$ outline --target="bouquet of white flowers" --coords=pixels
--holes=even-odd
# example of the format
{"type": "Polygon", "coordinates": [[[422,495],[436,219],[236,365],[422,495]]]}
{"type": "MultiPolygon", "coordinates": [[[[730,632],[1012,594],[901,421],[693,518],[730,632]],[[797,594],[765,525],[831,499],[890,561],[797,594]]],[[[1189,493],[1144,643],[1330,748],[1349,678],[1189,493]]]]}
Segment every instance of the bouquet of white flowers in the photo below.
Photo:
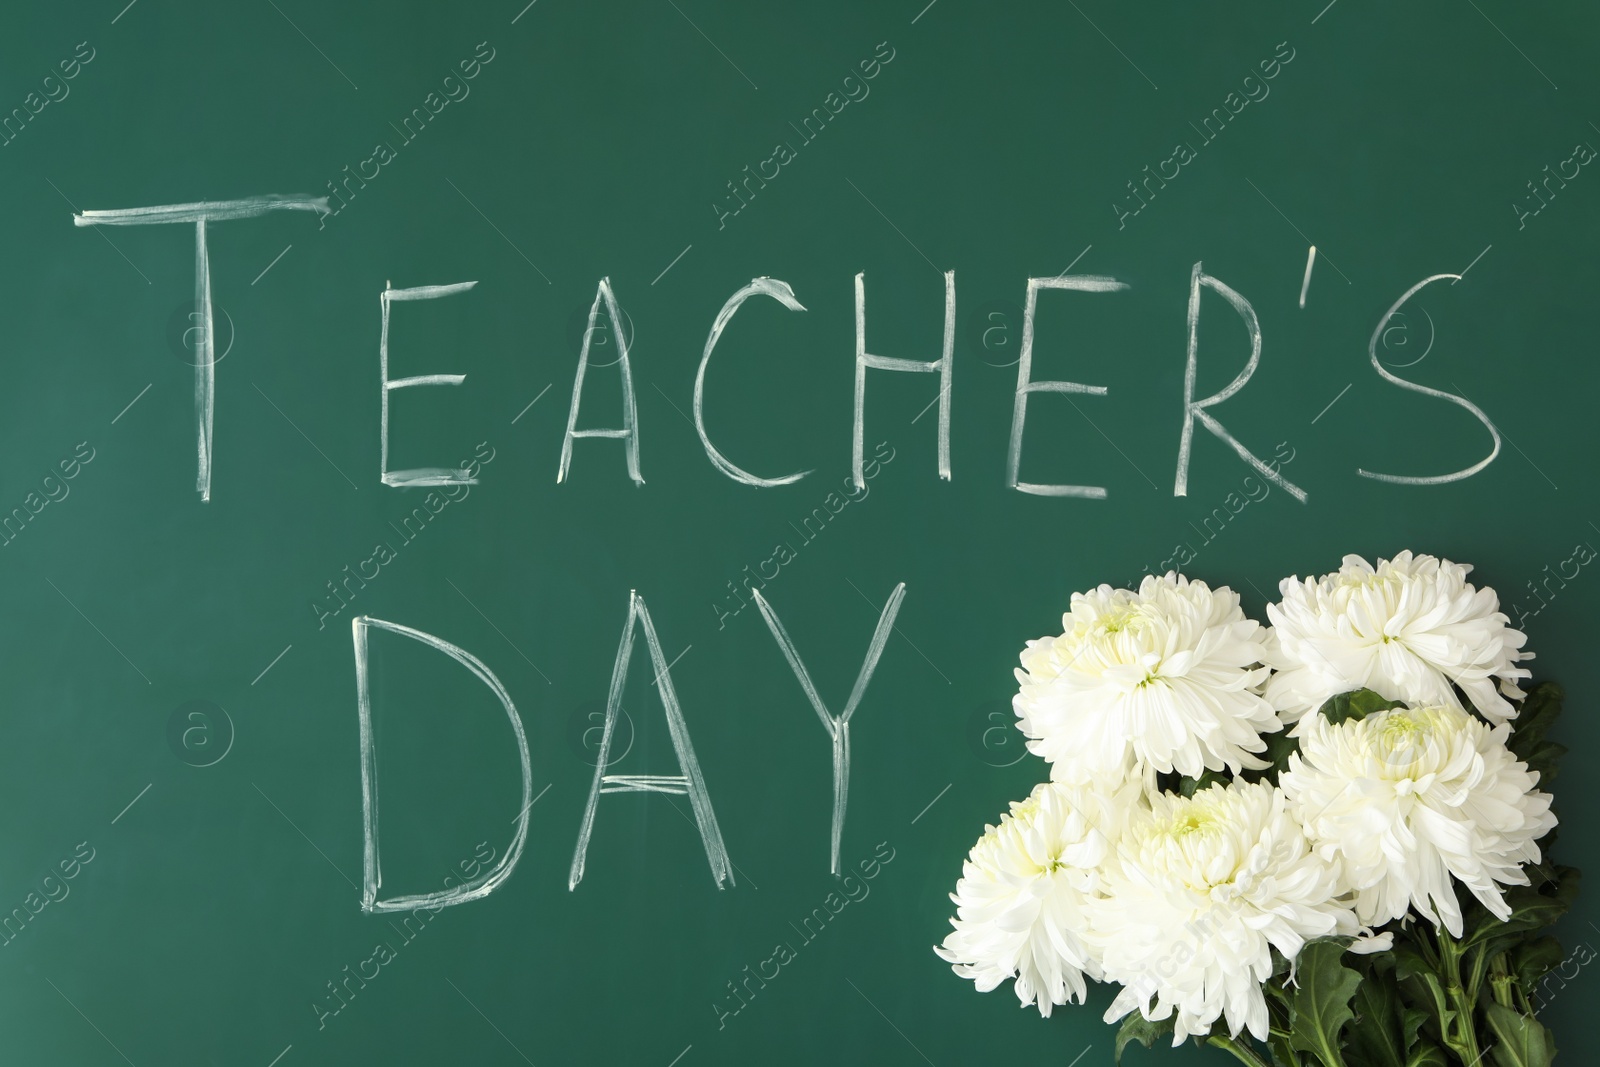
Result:
{"type": "Polygon", "coordinates": [[[1562,749],[1545,738],[1563,696],[1553,683],[1522,690],[1525,635],[1510,627],[1493,591],[1467,582],[1470,567],[1406,551],[1375,566],[1350,555],[1337,572],[1314,579],[1284,579],[1267,628],[1243,615],[1237,594],[1174,574],[1145,577],[1137,591],[1105,587],[1073,596],[1062,634],[1027,642],[1013,705],[1030,751],[1050,762],[1050,778],[988,828],[969,854],[953,895],[958,914],[937,953],[985,992],[1010,979],[1020,1000],[1048,1016],[1054,1006],[1086,999],[1086,979],[1120,984],[1105,1021],[1122,1020],[1115,1051],[1164,1036],[1222,1047],[1253,1067],[1478,1067],[1539,1067],[1555,1057],[1554,1039],[1535,1017],[1539,979],[1563,959],[1559,943],[1544,933],[1576,895],[1578,871],[1543,864],[1556,824],[1547,787],[1562,749]]]}

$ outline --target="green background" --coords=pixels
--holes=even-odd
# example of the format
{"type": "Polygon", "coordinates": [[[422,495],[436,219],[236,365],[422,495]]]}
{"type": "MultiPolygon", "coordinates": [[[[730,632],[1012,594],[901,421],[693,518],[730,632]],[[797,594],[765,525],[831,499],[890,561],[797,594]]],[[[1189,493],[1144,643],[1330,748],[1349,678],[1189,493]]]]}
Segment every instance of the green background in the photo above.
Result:
{"type": "MultiPolygon", "coordinates": [[[[1573,693],[1559,860],[1588,866],[1597,850],[1582,774],[1595,744],[1590,570],[1538,602],[1528,592],[1596,531],[1593,314],[1600,193],[1587,169],[1520,229],[1513,202],[1595,130],[1592,7],[1479,3],[895,4],[313,4],[117,1],[13,7],[0,34],[0,113],[17,106],[84,40],[95,57],[0,153],[6,387],[0,394],[0,513],[19,506],[81,441],[95,456],[0,554],[7,620],[0,646],[0,913],[19,906],[84,841],[95,856],[0,953],[0,1045],[8,1062],[96,1064],[531,1063],[1110,1063],[1109,990],[1044,1022],[1005,989],[981,996],[934,956],[963,854],[985,825],[1046,773],[1004,723],[1021,643],[1055,628],[1072,590],[1130,582],[1189,543],[1191,576],[1236,587],[1257,617],[1278,579],[1411,548],[1468,562],[1526,616],[1535,669],[1573,693]],[[351,613],[412,625],[468,649],[504,681],[528,730],[537,800],[516,872],[490,897],[442,912],[320,1029],[316,1002],[395,928],[359,909],[362,833],[351,613]],[[566,874],[593,770],[588,718],[603,699],[632,588],[648,601],[736,871],[737,886],[717,892],[682,798],[605,797],[584,882],[569,893],[566,874]],[[213,501],[194,493],[193,373],[169,326],[193,296],[192,227],[74,228],[71,212],[281,193],[316,194],[372,152],[483,41],[495,57],[337,216],[280,213],[211,227],[219,353],[213,501]],[[754,610],[718,620],[727,585],[785,541],[797,550],[766,590],[832,708],[843,706],[884,598],[905,581],[904,610],[857,716],[845,864],[888,844],[894,861],[722,1029],[713,1005],[828,895],[828,740],[754,610]],[[1258,373],[1216,416],[1260,456],[1287,442],[1305,506],[1276,489],[1208,539],[1198,528],[1250,472],[1221,442],[1197,430],[1188,497],[1173,497],[1190,273],[1196,261],[1253,302],[1265,336],[1258,373]],[[870,374],[865,435],[896,458],[808,544],[792,530],[850,474],[854,274],[865,272],[870,351],[922,360],[939,355],[944,269],[957,272],[951,483],[936,478],[932,376],[870,374]],[[582,324],[603,276],[630,318],[645,486],[627,481],[619,441],[578,441],[567,483],[554,482],[582,324]],[[472,293],[395,309],[394,374],[465,373],[464,386],[395,394],[393,466],[453,465],[489,443],[480,483],[405,546],[390,528],[426,495],[378,483],[379,290],[472,280],[472,293]],[[1106,385],[1107,397],[1034,398],[1022,479],[1105,485],[1105,501],[1033,498],[1004,487],[1004,469],[1025,283],[1069,267],[1130,284],[1116,296],[1043,295],[1034,376],[1106,385]],[[1378,353],[1399,375],[1474,399],[1506,436],[1501,456],[1475,477],[1437,488],[1380,485],[1355,470],[1437,475],[1485,456],[1489,434],[1463,409],[1383,382],[1365,347],[1380,316],[1415,281],[1472,265],[1461,284],[1428,288],[1378,353]],[[785,280],[808,311],[752,300],[725,334],[707,379],[707,422],[720,449],[755,473],[816,472],[782,489],[736,485],[709,464],[687,416],[705,334],[726,297],[757,275],[785,280]],[[1120,229],[1113,203],[1286,40],[1295,58],[1149,205],[1120,229]],[[883,42],[894,58],[739,214],[717,221],[727,183],[763,160],[883,42]],[[322,629],[311,605],[382,540],[398,556],[322,629]],[[197,699],[224,709],[175,742],[172,717],[197,699]],[[1304,310],[1296,305],[1310,243],[1320,249],[1304,310]]],[[[482,840],[503,853],[521,788],[511,736],[492,696],[441,657],[388,634],[373,637],[388,892],[428,892],[482,840]]],[[[624,699],[636,741],[617,773],[674,770],[642,642],[624,699]]],[[[1200,331],[1202,394],[1231,381],[1248,352],[1236,316],[1208,294],[1200,331]]],[[[602,322],[580,426],[616,424],[615,332],[602,322]]],[[[1578,1051],[1595,977],[1583,971],[1546,1014],[1564,1048],[1578,1051]]],[[[1131,1062],[1220,1062],[1192,1049],[1130,1054],[1131,1062]]],[[[1569,947],[1593,935],[1583,900],[1562,931],[1569,947]]]]}

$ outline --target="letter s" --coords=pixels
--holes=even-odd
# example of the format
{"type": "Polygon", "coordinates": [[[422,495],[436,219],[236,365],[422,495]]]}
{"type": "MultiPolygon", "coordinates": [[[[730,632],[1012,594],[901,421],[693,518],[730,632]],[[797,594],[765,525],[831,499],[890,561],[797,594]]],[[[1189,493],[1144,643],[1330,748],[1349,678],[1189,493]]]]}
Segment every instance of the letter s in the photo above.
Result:
{"type": "Polygon", "coordinates": [[[1399,377],[1383,366],[1378,357],[1377,348],[1390,321],[1414,295],[1430,284],[1445,279],[1460,279],[1458,274],[1437,274],[1424,279],[1408,289],[1380,320],[1369,341],[1369,355],[1373,366],[1384,379],[1410,391],[1446,400],[1463,408],[1475,416],[1488,429],[1493,441],[1492,449],[1487,456],[1472,466],[1450,474],[1431,476],[1408,476],[1384,474],[1358,469],[1357,473],[1362,476],[1387,483],[1413,485],[1440,485],[1462,480],[1482,470],[1498,456],[1501,448],[1501,435],[1483,411],[1465,397],[1413,383],[1399,377]]]}

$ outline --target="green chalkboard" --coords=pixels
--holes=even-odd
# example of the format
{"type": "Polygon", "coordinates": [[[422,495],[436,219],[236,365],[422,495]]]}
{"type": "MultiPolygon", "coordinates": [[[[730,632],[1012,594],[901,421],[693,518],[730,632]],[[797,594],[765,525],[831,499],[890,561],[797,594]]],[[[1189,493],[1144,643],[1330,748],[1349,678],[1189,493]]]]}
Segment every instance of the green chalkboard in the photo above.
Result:
{"type": "MultiPolygon", "coordinates": [[[[434,4],[105,0],[13,7],[0,37],[0,271],[6,387],[0,397],[1,632],[0,1049],[15,1064],[314,1064],[1111,1063],[1106,989],[1044,1021],[1004,989],[980,996],[936,957],[961,859],[983,827],[1046,774],[1009,723],[1017,652],[1057,624],[1071,592],[1169,567],[1236,589],[1258,617],[1278,579],[1411,548],[1474,563],[1529,635],[1538,673],[1573,693],[1560,859],[1582,866],[1598,851],[1583,779],[1594,749],[1593,574],[1565,565],[1596,530],[1596,232],[1594,10],[1585,5],[1304,0],[1152,5],[934,2],[755,5],[696,0],[434,4]],[[850,725],[848,801],[833,874],[834,746],[751,593],[780,620],[830,714],[843,711],[888,601],[903,597],[850,725]],[[1220,284],[1250,305],[1262,337],[1254,375],[1209,415],[1305,498],[1266,480],[1199,421],[1178,495],[1192,285],[1199,284],[1194,399],[1221,393],[1248,365],[1252,339],[1220,284]],[[1019,459],[1010,467],[1019,360],[1032,301],[1031,379],[1095,387],[1030,393],[1019,459]],[[853,447],[858,343],[869,356],[859,459],[853,447]],[[624,633],[635,633],[627,672],[612,679],[624,633]]],[[[1574,1061],[1597,978],[1584,969],[1546,1014],[1574,1061]]],[[[1192,1048],[1129,1052],[1129,1063],[1226,1061],[1192,1048]]],[[[1583,901],[1563,930],[1569,945],[1594,937],[1583,901]]]]}

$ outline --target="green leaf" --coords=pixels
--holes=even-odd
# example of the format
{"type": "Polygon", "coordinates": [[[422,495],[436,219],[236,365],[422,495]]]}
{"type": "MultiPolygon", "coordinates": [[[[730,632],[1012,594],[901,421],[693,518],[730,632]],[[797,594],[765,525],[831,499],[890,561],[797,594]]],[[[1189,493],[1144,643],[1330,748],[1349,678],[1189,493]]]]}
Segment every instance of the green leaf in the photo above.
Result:
{"type": "MultiPolygon", "coordinates": [[[[1356,1016],[1356,1025],[1350,1029],[1349,1046],[1353,1058],[1372,1067],[1405,1067],[1407,1039],[1403,1029],[1399,992],[1391,975],[1374,971],[1364,977],[1357,988],[1352,1003],[1356,1016]]],[[[1417,1012],[1419,1026],[1423,1013],[1417,1012]]]]}
{"type": "Polygon", "coordinates": [[[1373,713],[1405,706],[1402,701],[1390,701],[1370,689],[1359,689],[1332,697],[1321,706],[1320,713],[1335,725],[1352,720],[1360,720],[1373,713]]]}
{"type": "Polygon", "coordinates": [[[1207,1035],[1196,1035],[1195,1040],[1196,1045],[1202,1047],[1209,1045],[1227,1050],[1239,1061],[1252,1067],[1272,1067],[1261,1056],[1255,1045],[1247,1035],[1242,1034],[1237,1038],[1231,1038],[1225,1033],[1220,1034],[1215,1033],[1207,1035]]]}
{"type": "Polygon", "coordinates": [[[1512,909],[1511,918],[1502,920],[1479,905],[1467,910],[1474,917],[1467,923],[1461,947],[1468,948],[1508,935],[1540,930],[1552,924],[1569,910],[1579,888],[1580,874],[1575,868],[1544,865],[1542,869],[1554,876],[1540,886],[1512,886],[1505,889],[1504,900],[1512,909]]]}
{"type": "Polygon", "coordinates": [[[1543,976],[1559,965],[1565,957],[1560,943],[1555,937],[1545,936],[1524,943],[1513,950],[1510,959],[1511,969],[1524,993],[1531,997],[1543,976]]]}
{"type": "Polygon", "coordinates": [[[1403,1017],[1402,1021],[1405,1047],[1409,1057],[1414,1056],[1422,1026],[1426,1020],[1428,1014],[1419,1008],[1409,1007],[1403,1010],[1403,1017]]]}
{"type": "Polygon", "coordinates": [[[1444,988],[1439,976],[1425,957],[1413,945],[1397,944],[1393,952],[1396,963],[1396,974],[1407,1001],[1416,1010],[1422,1010],[1425,1024],[1431,1018],[1432,1024],[1427,1031],[1431,1037],[1441,1040],[1449,1033],[1456,1014],[1449,1006],[1444,988]]]}
{"type": "Polygon", "coordinates": [[[1533,771],[1539,772],[1541,784],[1546,784],[1555,778],[1559,758],[1567,751],[1564,747],[1546,740],[1546,735],[1561,713],[1564,693],[1560,686],[1547,682],[1536,686],[1522,703],[1517,718],[1512,721],[1512,732],[1507,744],[1513,754],[1533,771]]]}
{"type": "Polygon", "coordinates": [[[1448,1067],[1448,1062],[1445,1052],[1436,1045],[1430,1042],[1412,1051],[1404,1067],[1448,1067]]]}
{"type": "Polygon", "coordinates": [[[1498,1003],[1490,1002],[1486,1008],[1487,1021],[1497,1040],[1491,1051],[1495,1063],[1502,1067],[1548,1067],[1557,1052],[1550,1031],[1535,1019],[1498,1003]]]}
{"type": "Polygon", "coordinates": [[[1288,737],[1287,730],[1262,735],[1267,747],[1256,755],[1270,765],[1266,768],[1258,771],[1244,771],[1243,775],[1248,781],[1255,782],[1265,780],[1272,784],[1277,784],[1279,774],[1287,768],[1290,755],[1299,751],[1298,739],[1288,737]]]}
{"type": "MultiPolygon", "coordinates": [[[[1466,937],[1464,941],[1465,983],[1469,997],[1475,997],[1495,960],[1535,940],[1570,908],[1579,887],[1579,872],[1573,869],[1542,864],[1527,870],[1538,885],[1510,887],[1503,898],[1513,911],[1509,919],[1501,920],[1471,898],[1463,912],[1466,937]]],[[[1524,981],[1520,986],[1525,994],[1530,994],[1534,986],[1524,981]]]]}
{"type": "Polygon", "coordinates": [[[1123,1019],[1115,1040],[1114,1051],[1114,1062],[1119,1066],[1124,1048],[1132,1042],[1137,1041],[1145,1048],[1150,1048],[1158,1038],[1172,1034],[1174,1030],[1174,1019],[1170,1016],[1164,1020],[1153,1022],[1145,1019],[1141,1012],[1136,1009],[1123,1019]]]}
{"type": "Polygon", "coordinates": [[[1518,715],[1512,722],[1513,729],[1509,747],[1520,759],[1527,748],[1542,741],[1550,728],[1560,716],[1564,699],[1564,690],[1554,682],[1544,682],[1534,687],[1520,705],[1518,715]]]}
{"type": "Polygon", "coordinates": [[[1305,944],[1296,960],[1297,986],[1290,998],[1292,1013],[1290,1032],[1290,1047],[1316,1056],[1325,1067],[1346,1067],[1341,1052],[1341,1031],[1354,1016],[1350,1004],[1361,982],[1360,973],[1341,964],[1347,938],[1321,938],[1305,944]]]}
{"type": "MultiPolygon", "coordinates": [[[[1397,939],[1395,946],[1391,953],[1396,965],[1397,977],[1403,979],[1426,973],[1431,973],[1433,967],[1415,946],[1401,939],[1407,935],[1403,932],[1397,939]]],[[[1412,925],[1411,937],[1415,936],[1416,924],[1412,925]]]]}
{"type": "Polygon", "coordinates": [[[1182,796],[1191,797],[1217,783],[1227,784],[1229,777],[1224,773],[1206,769],[1198,779],[1185,776],[1180,777],[1178,788],[1182,796]]]}
{"type": "Polygon", "coordinates": [[[1301,1067],[1301,1060],[1292,1049],[1289,1044],[1289,1035],[1274,1030],[1269,1032],[1268,1045],[1275,1067],[1301,1067]]]}
{"type": "Polygon", "coordinates": [[[1518,757],[1528,766],[1530,771],[1538,774],[1538,785],[1546,788],[1558,775],[1560,758],[1569,750],[1564,746],[1550,741],[1542,741],[1536,745],[1530,746],[1526,754],[1518,757]]]}

